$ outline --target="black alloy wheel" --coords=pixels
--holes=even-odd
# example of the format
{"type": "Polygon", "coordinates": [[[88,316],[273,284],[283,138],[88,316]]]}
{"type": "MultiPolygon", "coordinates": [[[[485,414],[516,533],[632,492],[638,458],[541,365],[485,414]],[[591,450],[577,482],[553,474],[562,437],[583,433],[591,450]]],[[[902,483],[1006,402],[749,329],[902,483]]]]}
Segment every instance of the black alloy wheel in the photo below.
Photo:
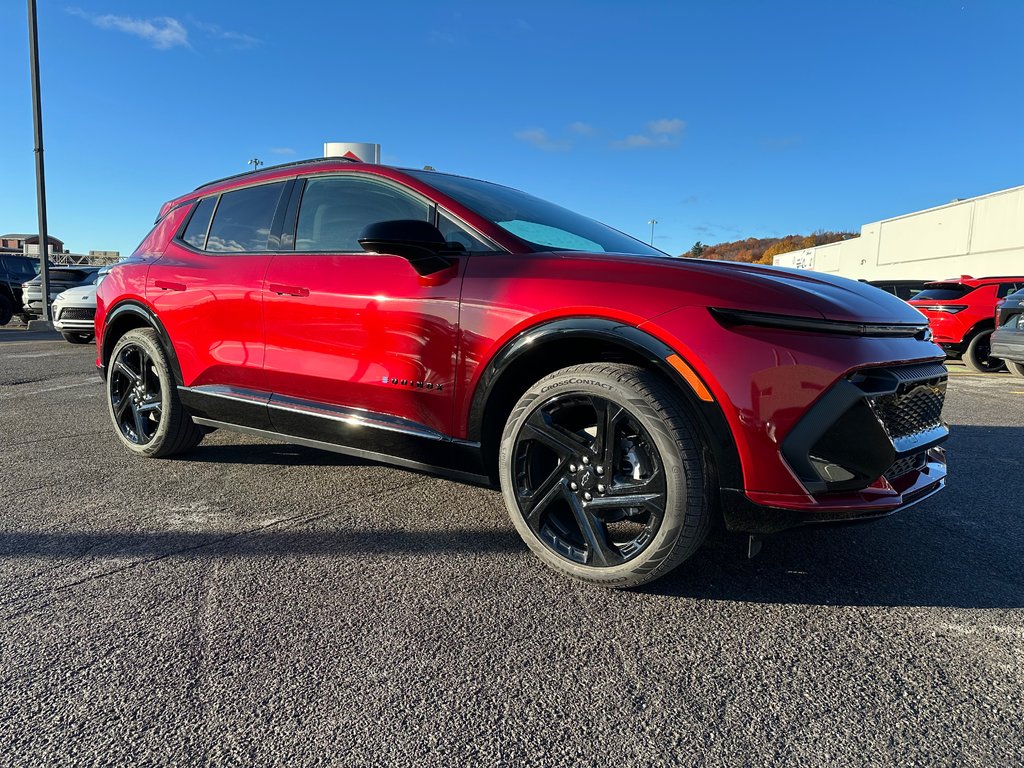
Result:
{"type": "Polygon", "coordinates": [[[564,368],[539,381],[522,396],[507,420],[500,447],[499,473],[503,495],[512,520],[525,543],[550,567],[584,581],[620,588],[637,586],[662,576],[688,558],[704,541],[709,525],[703,443],[678,390],[652,371],[621,364],[595,363],[564,368]]]}
{"type": "Polygon", "coordinates": [[[162,458],[189,451],[201,442],[205,431],[195,424],[179,398],[167,355],[155,330],[139,328],[129,331],[116,342],[107,365],[107,396],[108,410],[121,444],[130,452],[144,456],[162,458]]]}
{"type": "Polygon", "coordinates": [[[120,347],[111,364],[109,388],[110,403],[115,424],[125,439],[138,446],[144,446],[152,441],[159,427],[163,412],[163,397],[159,375],[149,354],[139,344],[127,344],[120,347]]]}
{"type": "Polygon", "coordinates": [[[665,515],[666,489],[661,457],[650,436],[624,407],[604,397],[571,393],[553,397],[534,410],[517,436],[514,461],[516,499],[532,532],[558,554],[580,564],[601,567],[619,565],[640,553],[651,543],[665,515]]]}
{"type": "Polygon", "coordinates": [[[991,338],[994,332],[992,329],[979,332],[972,339],[968,345],[962,359],[967,367],[977,372],[983,373],[996,372],[1003,369],[1004,365],[1003,359],[991,356],[991,338]]]}

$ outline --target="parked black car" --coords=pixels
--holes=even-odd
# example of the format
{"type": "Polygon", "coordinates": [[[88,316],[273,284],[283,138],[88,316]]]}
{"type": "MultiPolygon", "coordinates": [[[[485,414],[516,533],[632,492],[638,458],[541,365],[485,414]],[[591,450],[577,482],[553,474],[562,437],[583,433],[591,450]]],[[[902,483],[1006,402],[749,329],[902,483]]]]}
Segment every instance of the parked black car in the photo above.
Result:
{"type": "Polygon", "coordinates": [[[38,268],[38,262],[30,258],[16,254],[0,254],[0,326],[8,324],[16,313],[24,316],[23,296],[22,283],[36,275],[38,268]]]}
{"type": "Polygon", "coordinates": [[[1024,378],[1024,288],[1005,297],[996,307],[995,324],[996,329],[991,338],[992,355],[1003,359],[1011,373],[1024,378]]]}
{"type": "Polygon", "coordinates": [[[928,282],[923,280],[905,280],[879,280],[867,281],[869,284],[879,288],[905,301],[909,300],[925,288],[928,282]]]}
{"type": "MultiPolygon", "coordinates": [[[[49,299],[51,303],[59,294],[68,289],[91,283],[99,269],[99,266],[69,266],[67,267],[52,267],[48,270],[49,286],[49,299]]],[[[40,277],[37,275],[22,285],[25,312],[34,317],[40,317],[43,311],[41,297],[40,277]]]]}

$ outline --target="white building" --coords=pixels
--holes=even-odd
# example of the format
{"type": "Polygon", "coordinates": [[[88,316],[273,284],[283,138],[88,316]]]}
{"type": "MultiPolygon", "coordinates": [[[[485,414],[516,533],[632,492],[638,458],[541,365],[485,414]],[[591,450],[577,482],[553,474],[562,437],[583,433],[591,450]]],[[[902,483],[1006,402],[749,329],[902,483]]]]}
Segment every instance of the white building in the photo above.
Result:
{"type": "Polygon", "coordinates": [[[1024,275],[1024,185],[892,218],[863,225],[860,236],[849,240],[779,255],[772,260],[775,265],[802,268],[865,280],[892,279],[936,280],[968,274],[976,277],[999,275],[1013,276],[1024,275]]]}

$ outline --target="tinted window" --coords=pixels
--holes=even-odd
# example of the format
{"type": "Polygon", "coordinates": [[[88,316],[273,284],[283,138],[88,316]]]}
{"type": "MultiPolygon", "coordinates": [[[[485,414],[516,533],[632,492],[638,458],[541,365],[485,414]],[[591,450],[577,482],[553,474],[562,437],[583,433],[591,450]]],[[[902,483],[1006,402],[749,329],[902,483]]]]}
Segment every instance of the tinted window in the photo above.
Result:
{"type": "Polygon", "coordinates": [[[540,249],[600,251],[668,257],[668,255],[610,227],[561,207],[516,190],[487,182],[432,172],[406,171],[411,175],[436,188],[492,222],[540,249]]]}
{"type": "Polygon", "coordinates": [[[274,216],[285,182],[252,187],[223,194],[217,207],[206,244],[206,250],[214,252],[247,252],[267,250],[274,216]]]}
{"type": "Polygon", "coordinates": [[[357,238],[368,224],[389,220],[410,219],[430,221],[430,206],[421,200],[374,179],[349,176],[315,178],[308,180],[303,194],[298,218],[295,251],[363,252],[357,238]]]}
{"type": "Polygon", "coordinates": [[[202,199],[195,208],[182,237],[185,242],[194,247],[201,250],[205,248],[207,234],[212,214],[216,204],[216,197],[202,199]]]}
{"type": "Polygon", "coordinates": [[[1003,298],[1014,292],[1020,288],[1022,284],[1012,283],[1005,284],[1000,284],[997,291],[997,298],[1003,298]]]}
{"type": "Polygon", "coordinates": [[[494,246],[481,238],[445,212],[439,210],[438,221],[438,227],[447,242],[461,244],[466,251],[487,251],[494,250],[494,246]]]}
{"type": "Polygon", "coordinates": [[[18,257],[8,257],[3,260],[7,270],[12,278],[25,279],[33,277],[38,272],[38,263],[30,259],[18,257]]]}
{"type": "Polygon", "coordinates": [[[948,284],[941,287],[927,288],[914,296],[914,300],[935,300],[940,301],[958,299],[964,296],[974,289],[966,286],[955,284],[948,284]]]}

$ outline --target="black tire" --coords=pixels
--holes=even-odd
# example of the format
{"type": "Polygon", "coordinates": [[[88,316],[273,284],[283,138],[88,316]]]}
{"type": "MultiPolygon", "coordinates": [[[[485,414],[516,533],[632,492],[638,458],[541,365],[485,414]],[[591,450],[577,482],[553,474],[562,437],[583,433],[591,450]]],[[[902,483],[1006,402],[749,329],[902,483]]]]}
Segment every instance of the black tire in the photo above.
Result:
{"type": "Polygon", "coordinates": [[[679,394],[656,374],[635,366],[595,363],[564,368],[537,382],[521,397],[508,418],[500,443],[499,472],[503,496],[513,524],[527,545],[550,568],[574,578],[607,587],[632,588],[665,575],[695,553],[707,536],[711,517],[702,439],[679,394]]]}
{"type": "Polygon", "coordinates": [[[0,326],[6,326],[12,319],[14,315],[14,307],[10,300],[7,296],[0,294],[0,326]]]}
{"type": "Polygon", "coordinates": [[[74,344],[86,344],[92,341],[94,337],[94,334],[81,332],[62,332],[63,338],[68,342],[74,344]]]}
{"type": "Polygon", "coordinates": [[[1010,373],[1019,377],[1024,377],[1024,363],[1020,363],[1006,360],[1005,363],[1010,373]]]}
{"type": "Polygon", "coordinates": [[[109,413],[120,442],[129,452],[148,457],[163,458],[186,452],[197,446],[204,436],[203,430],[193,422],[191,416],[180,401],[167,358],[155,331],[151,329],[136,329],[128,332],[117,342],[111,354],[107,368],[106,397],[109,413]]]}
{"type": "Polygon", "coordinates": [[[967,367],[979,373],[988,373],[1000,371],[1004,367],[1002,359],[991,356],[991,337],[994,331],[990,329],[978,332],[971,340],[964,353],[962,359],[967,367]]]}

